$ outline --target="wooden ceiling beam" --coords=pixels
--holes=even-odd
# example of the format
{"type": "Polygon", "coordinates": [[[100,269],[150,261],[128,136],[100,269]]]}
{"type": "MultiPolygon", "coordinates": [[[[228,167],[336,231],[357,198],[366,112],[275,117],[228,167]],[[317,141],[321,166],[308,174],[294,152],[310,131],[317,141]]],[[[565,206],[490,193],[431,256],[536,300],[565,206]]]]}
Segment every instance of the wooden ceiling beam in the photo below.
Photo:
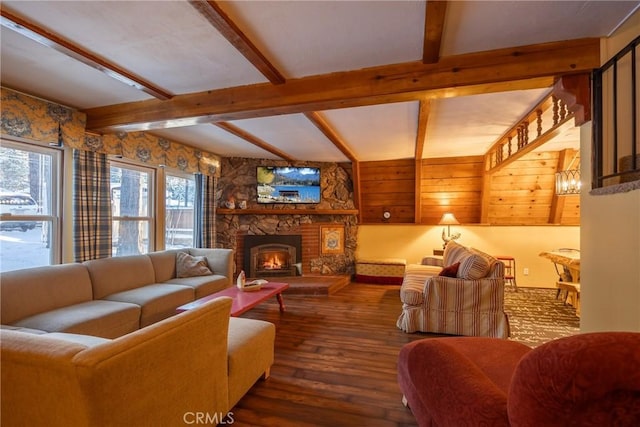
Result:
{"type": "Polygon", "coordinates": [[[434,0],[429,0],[426,2],[425,15],[425,23],[423,49],[423,57],[422,61],[426,64],[439,62],[441,44],[445,21],[445,18],[448,1],[434,0]]]}
{"type": "Polygon", "coordinates": [[[246,141],[285,160],[291,163],[297,161],[293,157],[262,140],[248,132],[230,123],[224,122],[218,122],[212,124],[246,141]]]}
{"type": "Polygon", "coordinates": [[[308,112],[304,115],[334,144],[350,161],[355,162],[358,160],[355,154],[351,149],[331,127],[320,113],[316,112],[308,112]]]}
{"type": "Polygon", "coordinates": [[[427,130],[428,121],[431,109],[431,100],[421,100],[419,104],[418,121],[418,125],[416,134],[415,149],[415,159],[421,160],[423,156],[424,146],[426,140],[427,130]]]}
{"type": "Polygon", "coordinates": [[[538,87],[551,87],[556,76],[590,70],[599,66],[599,38],[571,40],[444,57],[436,64],[413,62],[292,79],[281,85],[267,83],[220,89],[176,96],[168,101],[151,100],[87,109],[87,129],[101,132],[134,131],[183,126],[187,124],[234,120],[387,103],[419,100],[431,97],[458,96],[462,94],[483,93],[538,87]]]}
{"type": "Polygon", "coordinates": [[[130,86],[142,91],[160,100],[166,100],[171,99],[173,95],[138,76],[66,40],[61,37],[38,26],[18,16],[11,13],[4,9],[0,9],[0,25],[16,32],[40,44],[57,51],[73,59],[83,63],[105,74],[110,77],[130,86]]]}
{"type": "Polygon", "coordinates": [[[426,133],[431,106],[431,100],[421,100],[419,105],[418,120],[418,125],[416,134],[415,149],[415,167],[414,190],[414,220],[416,223],[420,223],[421,213],[421,191],[422,169],[422,160],[424,148],[424,144],[426,140],[426,133]]]}
{"type": "Polygon", "coordinates": [[[195,0],[189,0],[189,3],[209,21],[220,33],[224,37],[255,67],[273,84],[281,84],[285,83],[286,79],[268,60],[222,9],[217,1],[195,0]]]}

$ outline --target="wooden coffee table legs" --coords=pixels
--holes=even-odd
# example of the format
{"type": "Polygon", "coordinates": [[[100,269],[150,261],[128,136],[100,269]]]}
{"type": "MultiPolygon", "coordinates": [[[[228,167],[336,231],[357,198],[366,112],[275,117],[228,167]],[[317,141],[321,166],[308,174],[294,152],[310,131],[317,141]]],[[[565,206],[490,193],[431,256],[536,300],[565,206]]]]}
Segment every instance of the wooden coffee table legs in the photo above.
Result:
{"type": "Polygon", "coordinates": [[[277,300],[279,304],[279,308],[280,312],[284,312],[286,311],[286,307],[284,303],[283,298],[281,293],[278,293],[276,296],[277,300]]]}

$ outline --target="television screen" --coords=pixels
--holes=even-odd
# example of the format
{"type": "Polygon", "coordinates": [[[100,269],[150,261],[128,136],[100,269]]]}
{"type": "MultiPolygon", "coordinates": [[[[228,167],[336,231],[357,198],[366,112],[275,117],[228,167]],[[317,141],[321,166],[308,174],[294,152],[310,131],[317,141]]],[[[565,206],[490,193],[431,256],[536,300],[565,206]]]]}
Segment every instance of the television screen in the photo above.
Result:
{"type": "Polygon", "coordinates": [[[257,171],[257,185],[258,203],[266,204],[275,203],[320,203],[320,168],[308,167],[274,167],[258,166],[257,171]]]}

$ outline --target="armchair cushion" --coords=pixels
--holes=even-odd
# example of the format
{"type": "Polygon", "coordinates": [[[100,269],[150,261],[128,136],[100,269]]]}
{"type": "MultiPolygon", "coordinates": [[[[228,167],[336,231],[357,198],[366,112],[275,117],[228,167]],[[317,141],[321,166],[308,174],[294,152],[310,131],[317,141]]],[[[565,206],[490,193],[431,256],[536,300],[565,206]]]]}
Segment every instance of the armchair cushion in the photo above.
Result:
{"type": "Polygon", "coordinates": [[[489,270],[489,263],[485,258],[478,254],[470,254],[460,262],[460,268],[458,269],[457,276],[459,278],[471,280],[477,280],[486,276],[489,270]]]}
{"type": "Polygon", "coordinates": [[[593,332],[554,340],[532,350],[520,360],[513,373],[508,399],[508,414],[512,425],[561,426],[573,425],[592,426],[640,426],[640,332],[593,332]]]}

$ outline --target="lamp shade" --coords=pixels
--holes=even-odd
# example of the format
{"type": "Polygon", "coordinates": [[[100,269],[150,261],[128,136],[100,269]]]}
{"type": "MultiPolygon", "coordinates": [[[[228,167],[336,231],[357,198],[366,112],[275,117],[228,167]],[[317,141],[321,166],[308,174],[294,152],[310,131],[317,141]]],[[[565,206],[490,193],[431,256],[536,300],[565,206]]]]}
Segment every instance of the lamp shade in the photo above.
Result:
{"type": "Polygon", "coordinates": [[[444,213],[438,224],[441,225],[455,225],[460,224],[456,218],[455,217],[453,213],[447,212],[448,213],[444,213]]]}

